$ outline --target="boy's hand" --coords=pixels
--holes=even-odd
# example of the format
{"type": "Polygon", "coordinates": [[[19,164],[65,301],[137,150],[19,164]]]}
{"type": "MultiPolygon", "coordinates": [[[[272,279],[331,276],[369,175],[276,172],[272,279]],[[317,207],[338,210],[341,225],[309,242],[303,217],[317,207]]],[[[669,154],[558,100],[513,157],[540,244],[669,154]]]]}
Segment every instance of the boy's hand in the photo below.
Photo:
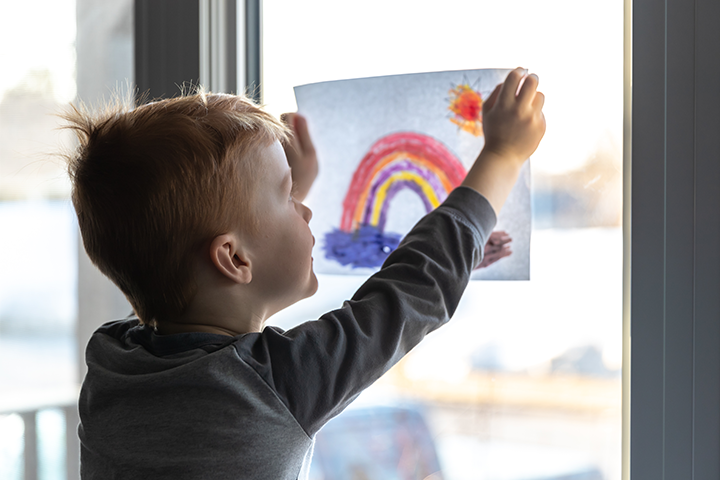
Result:
{"type": "Polygon", "coordinates": [[[292,130],[294,135],[290,138],[289,142],[283,145],[288,161],[289,166],[291,167],[294,186],[294,190],[293,197],[298,201],[303,201],[310,189],[318,173],[318,162],[316,152],[308,131],[307,122],[303,116],[295,113],[286,113],[281,116],[281,120],[287,124],[292,130]]]}
{"type": "Polygon", "coordinates": [[[509,73],[504,83],[498,85],[483,105],[483,128],[485,143],[483,150],[493,152],[510,160],[524,162],[537,148],[545,132],[545,120],[542,110],[544,103],[544,95],[537,91],[539,80],[536,74],[525,75],[526,70],[518,68],[509,73]]]}
{"type": "Polygon", "coordinates": [[[533,74],[525,76],[525,70],[518,68],[509,73],[504,83],[499,84],[483,105],[483,127],[485,139],[485,145],[477,160],[468,173],[462,185],[475,189],[487,199],[498,215],[517,179],[523,163],[535,150],[545,132],[545,120],[542,110],[545,95],[537,91],[538,77],[533,74]]]}
{"type": "Polygon", "coordinates": [[[485,268],[493,264],[501,259],[511,255],[512,251],[509,244],[513,240],[506,231],[493,231],[490,236],[488,241],[485,246],[483,259],[476,269],[485,268]]]}

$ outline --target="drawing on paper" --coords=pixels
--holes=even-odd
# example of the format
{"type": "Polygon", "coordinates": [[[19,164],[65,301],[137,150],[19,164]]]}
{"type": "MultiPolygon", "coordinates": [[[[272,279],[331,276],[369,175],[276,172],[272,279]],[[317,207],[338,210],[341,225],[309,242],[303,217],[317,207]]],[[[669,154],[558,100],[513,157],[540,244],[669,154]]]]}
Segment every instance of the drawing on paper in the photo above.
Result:
{"type": "MultiPolygon", "coordinates": [[[[299,114],[305,115],[321,164],[317,180],[304,201],[313,212],[311,228],[317,240],[313,250],[315,272],[324,274],[368,275],[378,270],[400,241],[425,214],[441,204],[455,187],[460,184],[484,145],[482,107],[492,89],[506,78],[509,69],[485,69],[411,74],[332,81],[295,87],[299,114]]],[[[531,227],[530,170],[527,164],[497,219],[496,230],[507,232],[513,243],[512,255],[474,272],[470,278],[493,280],[521,280],[529,278],[529,267],[531,227]]]]}
{"type": "Polygon", "coordinates": [[[449,104],[448,109],[453,113],[449,120],[458,126],[463,130],[477,137],[483,136],[482,123],[482,108],[484,95],[466,82],[457,85],[449,90],[449,104]]]}
{"type": "Polygon", "coordinates": [[[404,233],[386,232],[385,225],[391,201],[402,190],[409,189],[419,196],[428,212],[436,208],[465,177],[465,169],[461,162],[441,143],[429,136],[410,132],[389,134],[379,140],[372,146],[355,171],[344,200],[340,228],[327,233],[325,237],[325,257],[353,267],[379,267],[400,242],[404,233]]]}

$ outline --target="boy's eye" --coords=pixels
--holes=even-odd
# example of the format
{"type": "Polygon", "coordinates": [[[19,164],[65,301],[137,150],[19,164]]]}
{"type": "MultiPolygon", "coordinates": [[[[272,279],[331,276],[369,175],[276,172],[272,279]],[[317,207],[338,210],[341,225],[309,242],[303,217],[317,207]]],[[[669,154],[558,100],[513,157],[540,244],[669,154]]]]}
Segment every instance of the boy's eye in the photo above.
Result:
{"type": "Polygon", "coordinates": [[[297,183],[295,182],[293,182],[289,196],[289,201],[292,202],[296,193],[297,189],[297,183]]]}

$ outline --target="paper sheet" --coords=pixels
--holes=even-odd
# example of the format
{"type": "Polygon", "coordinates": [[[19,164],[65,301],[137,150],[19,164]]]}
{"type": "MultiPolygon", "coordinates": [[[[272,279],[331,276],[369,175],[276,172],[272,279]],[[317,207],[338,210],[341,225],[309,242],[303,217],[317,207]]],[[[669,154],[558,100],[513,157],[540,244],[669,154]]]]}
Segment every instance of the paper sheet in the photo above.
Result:
{"type": "MultiPolygon", "coordinates": [[[[440,72],[367,78],[318,83],[295,87],[298,111],[306,117],[319,157],[320,173],[306,200],[313,213],[311,227],[317,240],[313,254],[315,270],[320,273],[367,275],[377,270],[387,256],[420,218],[443,201],[454,187],[459,185],[483,146],[482,125],[482,102],[511,70],[492,69],[440,72]]],[[[529,161],[527,162],[498,219],[496,231],[505,230],[512,238],[512,255],[474,272],[473,279],[500,280],[529,280],[529,257],[531,222],[529,161]]]]}

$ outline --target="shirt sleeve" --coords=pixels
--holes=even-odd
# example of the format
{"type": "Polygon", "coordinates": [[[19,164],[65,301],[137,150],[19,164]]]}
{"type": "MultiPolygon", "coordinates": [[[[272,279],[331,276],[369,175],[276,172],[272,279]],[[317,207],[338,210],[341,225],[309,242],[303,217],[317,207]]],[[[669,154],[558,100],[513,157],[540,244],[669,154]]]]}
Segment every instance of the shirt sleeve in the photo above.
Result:
{"type": "Polygon", "coordinates": [[[389,255],[381,270],[369,278],[343,307],[327,313],[317,320],[304,323],[286,332],[268,327],[252,342],[237,345],[240,356],[252,366],[277,394],[308,435],[314,435],[326,422],[339,413],[360,393],[394,365],[429,333],[448,321],[453,314],[474,268],[481,260],[483,248],[496,222],[495,213],[486,199],[472,189],[461,186],[452,192],[443,204],[420,220],[395,251],[389,255]]]}

